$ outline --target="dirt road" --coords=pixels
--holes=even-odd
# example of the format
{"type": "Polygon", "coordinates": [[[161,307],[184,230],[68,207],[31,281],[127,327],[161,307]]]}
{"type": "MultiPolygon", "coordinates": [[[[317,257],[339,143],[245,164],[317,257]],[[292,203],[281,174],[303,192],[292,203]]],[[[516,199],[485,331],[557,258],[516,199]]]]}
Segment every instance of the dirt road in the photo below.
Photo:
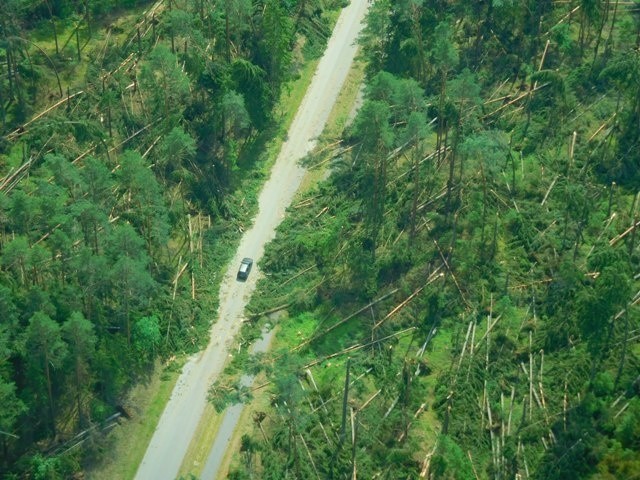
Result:
{"type": "Polygon", "coordinates": [[[283,145],[272,171],[259,197],[259,212],[254,221],[253,227],[244,234],[237,252],[226,273],[221,286],[218,318],[210,330],[210,342],[206,349],[188,361],[181,374],[163,413],[135,477],[139,480],[173,480],[176,476],[206,405],[207,390],[220,373],[228,355],[228,349],[240,326],[243,310],[253,290],[260,272],[256,267],[245,283],[237,282],[235,276],[240,260],[244,257],[252,257],[257,262],[262,257],[265,244],[274,238],[276,229],[302,180],[305,171],[296,163],[313,148],[316,139],[321,133],[353,61],[356,49],[354,44],[369,4],[369,0],[353,0],[341,13],[315,75],[290,128],[287,141],[283,145]]]}

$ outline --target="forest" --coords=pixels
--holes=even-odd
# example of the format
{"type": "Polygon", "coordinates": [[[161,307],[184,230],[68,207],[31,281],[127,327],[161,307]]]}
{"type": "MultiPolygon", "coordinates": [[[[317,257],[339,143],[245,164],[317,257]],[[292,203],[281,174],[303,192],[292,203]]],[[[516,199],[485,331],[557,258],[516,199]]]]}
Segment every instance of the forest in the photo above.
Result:
{"type": "Polygon", "coordinates": [[[366,71],[363,103],[352,125],[330,137],[306,161],[310,168],[326,168],[331,175],[293,204],[260,265],[267,274],[247,308],[253,321],[241,333],[246,342],[268,323],[277,329],[274,349],[264,356],[238,355],[210,392],[217,409],[240,399],[251,405],[253,414],[228,479],[260,479],[635,479],[640,478],[639,248],[636,229],[640,224],[640,2],[611,0],[533,1],[374,0],[360,42],[360,59],[366,71]],[[239,371],[262,372],[257,386],[249,391],[238,384],[239,371]]]}
{"type": "Polygon", "coordinates": [[[342,5],[340,1],[212,0],[3,0],[0,17],[0,478],[77,479],[84,469],[105,456],[104,434],[136,406],[125,405],[126,393],[172,357],[199,350],[208,340],[207,330],[215,314],[218,283],[239,236],[256,208],[256,193],[268,168],[267,146],[278,135],[283,116],[277,105],[303,64],[319,56],[330,33],[332,18],[342,5]]]}
{"type": "MultiPolygon", "coordinates": [[[[251,357],[244,348],[210,393],[219,409],[232,398],[254,403],[251,431],[243,436],[229,479],[629,479],[640,478],[640,336],[637,228],[640,224],[640,2],[614,0],[373,0],[359,46],[365,72],[364,101],[354,121],[307,158],[309,168],[325,168],[331,175],[294,203],[259,267],[267,274],[250,302],[242,339],[255,338],[266,323],[275,324],[277,339],[271,353],[251,357]],[[261,388],[231,393],[241,371],[261,372],[261,388]]],[[[305,61],[318,57],[330,32],[331,16],[344,2],[336,0],[4,0],[0,18],[0,477],[45,479],[81,478],[82,471],[105,455],[103,435],[130,406],[123,404],[127,392],[170,357],[201,348],[216,307],[219,277],[256,205],[255,194],[269,166],[265,151],[282,121],[278,103],[305,61]]]]}

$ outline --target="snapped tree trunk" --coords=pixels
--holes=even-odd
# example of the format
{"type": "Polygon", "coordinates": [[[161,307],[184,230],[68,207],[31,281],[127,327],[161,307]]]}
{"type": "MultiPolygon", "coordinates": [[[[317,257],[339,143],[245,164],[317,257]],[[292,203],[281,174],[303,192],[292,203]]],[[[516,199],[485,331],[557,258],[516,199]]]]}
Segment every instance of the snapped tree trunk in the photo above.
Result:
{"type": "Polygon", "coordinates": [[[48,402],[50,422],[51,431],[54,437],[56,436],[55,415],[54,402],[53,398],[51,377],[49,363],[49,359],[47,355],[44,356],[45,372],[47,386],[48,402]]]}

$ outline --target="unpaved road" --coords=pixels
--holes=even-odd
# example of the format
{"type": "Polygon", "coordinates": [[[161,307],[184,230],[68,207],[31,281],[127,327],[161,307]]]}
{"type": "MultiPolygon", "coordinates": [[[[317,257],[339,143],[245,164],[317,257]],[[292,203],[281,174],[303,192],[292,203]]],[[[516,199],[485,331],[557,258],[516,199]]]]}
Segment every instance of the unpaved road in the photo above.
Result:
{"type": "Polygon", "coordinates": [[[306,171],[296,163],[311,150],[322,131],[353,61],[356,52],[355,41],[369,5],[369,0],[352,0],[349,6],[342,11],[314,77],[289,130],[288,139],[284,144],[272,170],[270,179],[266,182],[259,197],[259,212],[252,227],[243,235],[237,252],[226,273],[221,285],[218,318],[211,327],[209,344],[206,349],[190,359],[185,365],[162,415],[136,475],[136,480],[175,480],[206,405],[208,388],[220,374],[228,355],[228,349],[240,327],[243,310],[254,288],[260,270],[256,266],[246,282],[237,282],[235,276],[240,260],[244,257],[251,257],[257,262],[262,257],[265,244],[274,238],[276,229],[301,182],[306,171]]]}

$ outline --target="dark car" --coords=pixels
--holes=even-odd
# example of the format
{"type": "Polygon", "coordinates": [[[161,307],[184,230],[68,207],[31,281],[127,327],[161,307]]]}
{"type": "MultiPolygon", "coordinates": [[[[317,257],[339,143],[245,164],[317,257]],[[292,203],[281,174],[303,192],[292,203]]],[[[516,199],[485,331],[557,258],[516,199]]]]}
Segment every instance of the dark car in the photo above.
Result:
{"type": "Polygon", "coordinates": [[[246,257],[241,261],[241,262],[237,275],[237,280],[245,280],[247,279],[252,267],[253,263],[253,259],[246,257]]]}

